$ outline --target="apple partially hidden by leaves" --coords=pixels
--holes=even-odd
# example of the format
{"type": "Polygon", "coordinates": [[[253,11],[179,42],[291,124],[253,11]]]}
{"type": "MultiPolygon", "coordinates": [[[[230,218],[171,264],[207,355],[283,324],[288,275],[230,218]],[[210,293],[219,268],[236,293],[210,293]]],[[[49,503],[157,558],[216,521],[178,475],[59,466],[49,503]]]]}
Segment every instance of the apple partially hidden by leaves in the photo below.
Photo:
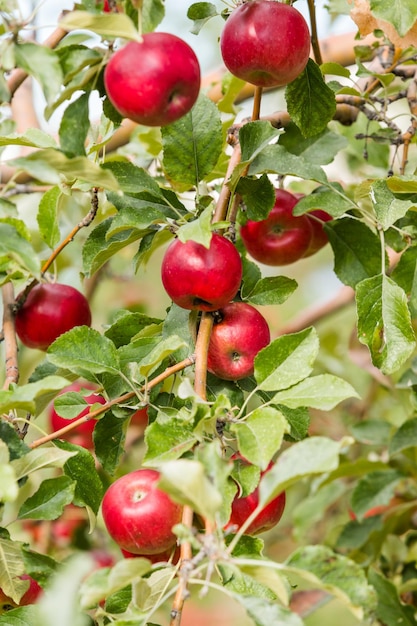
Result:
{"type": "MultiPolygon", "coordinates": [[[[282,492],[262,509],[245,531],[245,534],[255,535],[269,530],[278,524],[283,514],[285,507],[286,497],[285,492],[282,492]]],[[[257,507],[259,503],[259,490],[257,486],[252,492],[243,496],[241,491],[237,493],[232,503],[230,518],[224,529],[236,530],[240,528],[257,507]]],[[[243,469],[251,464],[239,454],[235,454],[230,458],[243,469]]],[[[275,465],[271,462],[265,471],[261,472],[261,477],[270,470],[275,465]]]]}
{"type": "Polygon", "coordinates": [[[254,374],[254,360],[259,351],[267,346],[270,341],[270,330],[267,322],[258,310],[251,305],[241,302],[230,302],[216,313],[208,350],[208,370],[220,378],[227,380],[238,380],[254,374]]]}
{"type": "Polygon", "coordinates": [[[253,0],[239,5],[229,16],[222,31],[220,41],[221,55],[226,66],[233,75],[254,85],[262,87],[274,87],[286,85],[296,79],[306,66],[310,52],[310,33],[304,17],[294,8],[285,3],[268,0],[253,0]]]}
{"type": "Polygon", "coordinates": [[[162,262],[161,271],[162,282],[167,293],[175,304],[185,309],[195,309],[205,311],[214,311],[223,307],[235,297],[240,286],[242,275],[242,264],[240,256],[234,244],[229,240],[217,234],[212,234],[209,248],[190,239],[184,243],[177,238],[170,244],[166,251],[162,262]]]}
{"type": "Polygon", "coordinates": [[[240,229],[241,238],[246,249],[255,260],[266,265],[279,266],[291,264],[302,258],[308,252],[313,236],[313,230],[309,219],[306,215],[298,216],[293,216],[293,209],[299,199],[294,194],[282,189],[275,189],[275,203],[267,218],[259,221],[249,220],[240,229]]]}
{"type": "Polygon", "coordinates": [[[41,586],[37,582],[37,581],[30,576],[25,573],[18,577],[22,580],[25,580],[29,581],[29,585],[27,589],[21,598],[18,604],[13,601],[10,597],[6,596],[0,588],[0,614],[13,609],[19,606],[24,606],[35,603],[43,591],[41,586]]]}
{"type": "Polygon", "coordinates": [[[172,531],[173,526],[181,521],[182,513],[182,506],[172,501],[168,495],[157,487],[160,476],[158,471],[151,469],[140,469],[124,475],[111,484],[104,496],[102,503],[102,513],[105,525],[109,533],[120,548],[134,554],[151,555],[168,551],[176,544],[176,537],[172,531]]]}
{"type": "Polygon", "coordinates": [[[104,82],[107,94],[114,107],[123,116],[146,126],[165,126],[179,119],[189,112],[196,101],[199,94],[201,77],[199,62],[192,48],[182,39],[172,34],[159,32],[152,32],[142,35],[141,41],[131,41],[115,52],[106,66],[104,74],[104,82]]]}
{"type": "Polygon", "coordinates": [[[89,304],[84,295],[72,286],[58,283],[41,283],[34,286],[30,291],[23,304],[16,312],[15,323],[17,335],[25,346],[46,351],[50,344],[62,334],[77,326],[85,325],[91,326],[91,312],[89,304]]]}
{"type": "Polygon", "coordinates": [[[325,222],[332,220],[333,218],[330,214],[323,210],[319,209],[315,209],[306,214],[306,216],[310,221],[310,225],[312,229],[312,238],[308,250],[303,256],[303,258],[310,256],[325,246],[328,242],[328,237],[323,227],[325,222]]]}
{"type": "MultiPolygon", "coordinates": [[[[88,414],[92,405],[96,403],[105,404],[106,400],[103,396],[97,393],[92,393],[84,398],[89,406],[85,407],[76,417],[69,419],[64,418],[57,413],[53,405],[51,406],[48,414],[51,431],[54,432],[62,428],[88,414]]],[[[93,432],[96,422],[94,418],[81,423],[77,427],[61,436],[61,438],[90,450],[94,448],[93,439],[93,432]]],[[[88,382],[83,383],[76,381],[63,390],[60,395],[71,392],[79,392],[84,389],[95,391],[96,387],[88,382]]]]}

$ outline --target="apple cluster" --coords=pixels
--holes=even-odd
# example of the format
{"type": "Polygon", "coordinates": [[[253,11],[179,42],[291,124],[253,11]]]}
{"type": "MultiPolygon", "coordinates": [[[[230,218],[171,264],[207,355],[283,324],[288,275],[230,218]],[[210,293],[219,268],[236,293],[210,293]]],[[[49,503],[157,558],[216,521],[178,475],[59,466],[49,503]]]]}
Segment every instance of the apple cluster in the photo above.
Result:
{"type": "Polygon", "coordinates": [[[299,216],[293,216],[293,209],[301,197],[283,189],[275,189],[275,203],[266,219],[258,221],[248,220],[240,229],[240,236],[245,247],[253,259],[263,264],[271,266],[278,266],[287,265],[310,256],[326,245],[328,239],[323,227],[324,223],[332,219],[331,215],[320,209],[313,210],[307,214],[299,216]]]}

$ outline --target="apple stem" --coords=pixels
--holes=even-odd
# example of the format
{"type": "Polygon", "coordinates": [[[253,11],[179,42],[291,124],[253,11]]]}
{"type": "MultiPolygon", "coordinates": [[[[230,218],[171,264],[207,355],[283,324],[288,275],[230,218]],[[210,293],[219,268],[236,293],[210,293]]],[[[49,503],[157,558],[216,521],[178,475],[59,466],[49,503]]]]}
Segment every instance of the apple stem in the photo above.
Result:
{"type": "Polygon", "coordinates": [[[263,89],[263,88],[258,86],[255,88],[253,106],[252,112],[251,121],[256,121],[260,119],[260,112],[263,89]]]}
{"type": "Polygon", "coordinates": [[[2,288],[3,308],[3,334],[5,345],[5,359],[6,375],[2,390],[7,390],[12,383],[17,383],[19,378],[18,357],[18,349],[15,330],[14,315],[14,291],[12,282],[4,283],[2,288]]]}
{"type": "Polygon", "coordinates": [[[225,220],[228,210],[231,193],[228,183],[236,166],[240,163],[241,157],[241,151],[239,141],[235,140],[234,148],[228,164],[224,180],[214,212],[212,222],[215,223],[225,220]]]}
{"type": "MultiPolygon", "coordinates": [[[[81,424],[91,419],[95,419],[110,409],[114,406],[121,404],[131,399],[137,395],[137,391],[130,391],[121,396],[109,401],[93,411],[78,419],[72,422],[60,429],[30,443],[29,446],[32,450],[48,442],[58,438],[76,428],[81,424]]],[[[140,392],[144,393],[166,379],[191,365],[196,361],[193,355],[169,367],[153,379],[148,381],[146,385],[140,388],[140,392]]]]}
{"type": "Polygon", "coordinates": [[[320,65],[323,63],[321,51],[319,41],[317,30],[317,25],[315,5],[315,0],[308,0],[308,6],[310,18],[311,32],[311,43],[313,51],[314,58],[317,64],[320,65]]]}
{"type": "Polygon", "coordinates": [[[195,349],[195,377],[194,388],[196,392],[202,399],[206,400],[207,365],[207,359],[209,342],[214,320],[212,315],[209,313],[203,313],[200,322],[195,349]]]}

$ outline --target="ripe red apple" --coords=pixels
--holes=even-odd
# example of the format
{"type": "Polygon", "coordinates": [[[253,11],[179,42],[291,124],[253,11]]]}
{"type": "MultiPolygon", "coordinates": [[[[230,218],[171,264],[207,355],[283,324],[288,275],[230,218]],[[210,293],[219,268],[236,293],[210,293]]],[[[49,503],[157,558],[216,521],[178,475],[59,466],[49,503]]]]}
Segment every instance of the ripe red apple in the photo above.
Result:
{"type": "Polygon", "coordinates": [[[148,424],[148,407],[146,406],[144,407],[139,409],[133,413],[130,420],[130,424],[133,424],[142,428],[145,428],[148,424]]]}
{"type": "Polygon", "coordinates": [[[235,297],[240,285],[242,276],[242,264],[240,256],[234,245],[227,239],[217,234],[213,234],[209,248],[190,240],[184,243],[177,239],[172,242],[166,251],[162,262],[161,273],[164,288],[173,301],[179,306],[186,309],[196,309],[206,311],[213,311],[221,308],[235,297]]]}
{"type": "Polygon", "coordinates": [[[105,69],[104,82],[107,94],[114,107],[123,116],[146,126],[165,126],[177,120],[189,112],[197,99],[200,88],[200,68],[198,60],[192,48],[184,41],[178,37],[168,33],[152,32],[142,35],[142,41],[131,41],[114,53],[105,69]]]}
{"type": "Polygon", "coordinates": [[[46,350],[52,342],[62,334],[76,326],[91,325],[91,311],[87,300],[84,295],[72,286],[56,283],[41,283],[32,288],[22,306],[17,310],[15,318],[16,331],[22,343],[28,347],[46,350]]]}
{"type": "Polygon", "coordinates": [[[318,251],[328,243],[328,237],[323,227],[324,223],[333,219],[333,217],[325,211],[320,209],[315,209],[306,214],[306,217],[310,220],[310,224],[312,228],[312,238],[308,250],[303,256],[303,258],[310,256],[318,251]]]}
{"type": "Polygon", "coordinates": [[[17,604],[0,589],[0,614],[13,609],[19,606],[24,606],[35,603],[42,592],[42,587],[30,576],[26,574],[22,574],[19,578],[23,580],[29,580],[29,586],[27,590],[23,595],[18,604],[17,604]]]}
{"type": "Polygon", "coordinates": [[[251,305],[241,302],[231,302],[218,311],[218,315],[216,315],[210,339],[208,354],[208,370],[220,378],[227,380],[237,380],[252,375],[254,370],[254,360],[259,351],[270,343],[270,332],[268,324],[260,312],[251,305]]]}
{"type": "MultiPolygon", "coordinates": [[[[312,238],[312,231],[311,220],[305,216],[293,216],[293,209],[298,200],[296,196],[282,188],[275,191],[276,201],[267,218],[259,221],[248,220],[246,224],[241,227],[240,234],[246,249],[254,259],[266,265],[277,266],[290,264],[302,258],[309,249],[312,238]]],[[[272,0],[266,0],[267,4],[272,0]]]]}
{"type": "Polygon", "coordinates": [[[112,8],[109,3],[109,0],[104,0],[103,5],[103,12],[109,13],[110,12],[119,12],[120,10],[120,8],[116,4],[115,8],[112,8]]]}
{"type": "Polygon", "coordinates": [[[172,527],[181,521],[182,513],[182,506],[173,502],[166,493],[158,489],[157,485],[160,475],[158,471],[151,469],[140,469],[124,475],[111,484],[104,496],[102,503],[102,515],[108,532],[120,548],[134,554],[150,555],[164,552],[171,549],[175,545],[176,537],[172,531],[172,527]]]}
{"type": "MultiPolygon", "coordinates": [[[[279,522],[284,511],[286,498],[285,492],[282,492],[264,507],[245,531],[246,534],[253,535],[261,533],[271,529],[279,522]]],[[[252,493],[243,497],[239,497],[239,492],[235,497],[232,504],[231,516],[224,529],[230,529],[235,526],[239,529],[259,504],[259,491],[257,486],[252,493]]],[[[238,454],[231,456],[232,460],[236,460],[241,463],[248,465],[248,462],[238,454]]],[[[261,473],[261,477],[273,467],[272,461],[266,470],[261,473]]]]}
{"type": "MultiPolygon", "coordinates": [[[[95,418],[82,423],[72,430],[62,436],[61,438],[72,443],[79,445],[87,449],[93,449],[93,432],[96,422],[95,418]]],[[[48,414],[51,431],[54,432],[75,421],[89,412],[90,406],[85,407],[75,418],[67,419],[58,415],[52,404],[48,414]]],[[[65,388],[60,394],[73,391],[78,392],[82,389],[96,390],[96,387],[90,383],[81,383],[77,381],[65,388]]],[[[105,404],[106,400],[101,394],[93,393],[84,398],[89,405],[96,403],[105,404]]]]}
{"type": "Polygon", "coordinates": [[[220,40],[221,55],[226,66],[232,74],[256,86],[265,87],[283,86],[294,80],[305,69],[310,53],[310,36],[307,24],[303,16],[295,9],[287,4],[271,0],[255,0],[239,5],[229,16],[223,29],[220,40]]]}

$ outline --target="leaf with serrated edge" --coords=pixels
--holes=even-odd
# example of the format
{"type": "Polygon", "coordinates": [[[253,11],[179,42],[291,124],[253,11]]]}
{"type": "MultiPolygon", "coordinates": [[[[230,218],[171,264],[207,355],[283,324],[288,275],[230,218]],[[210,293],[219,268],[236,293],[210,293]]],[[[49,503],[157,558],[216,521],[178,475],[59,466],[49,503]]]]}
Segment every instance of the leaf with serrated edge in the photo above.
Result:
{"type": "Polygon", "coordinates": [[[55,520],[62,514],[64,507],[72,502],[76,484],[72,479],[67,476],[61,476],[44,480],[40,485],[37,491],[31,496],[27,498],[20,508],[17,519],[55,520]]]}

